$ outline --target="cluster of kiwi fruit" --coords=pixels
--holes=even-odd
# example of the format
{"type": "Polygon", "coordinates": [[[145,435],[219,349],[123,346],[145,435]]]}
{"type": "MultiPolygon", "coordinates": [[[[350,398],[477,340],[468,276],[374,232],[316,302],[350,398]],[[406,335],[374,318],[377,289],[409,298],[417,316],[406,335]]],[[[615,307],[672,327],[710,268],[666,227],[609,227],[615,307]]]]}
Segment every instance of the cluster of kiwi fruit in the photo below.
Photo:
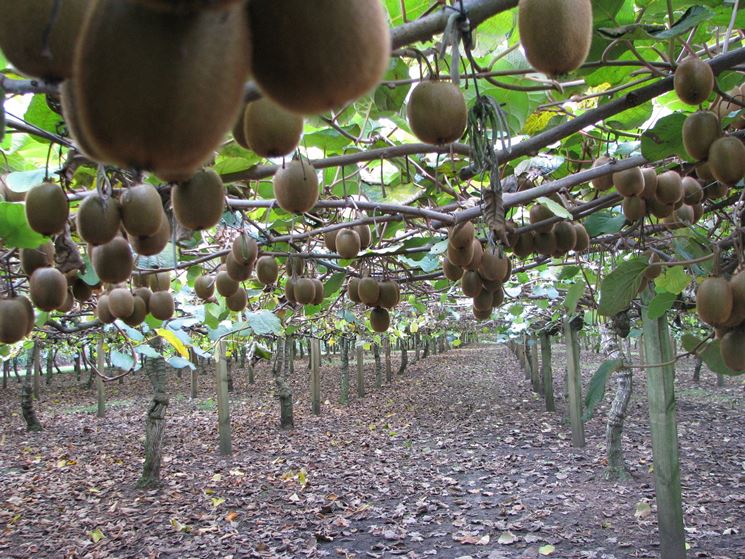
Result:
{"type": "Polygon", "coordinates": [[[429,80],[418,83],[412,91],[407,106],[407,116],[410,127],[415,136],[423,142],[437,145],[441,145],[457,141],[464,133],[467,123],[468,112],[464,96],[459,87],[453,83],[436,80],[429,80]]]}
{"type": "Polygon", "coordinates": [[[109,324],[119,319],[131,327],[136,327],[144,322],[148,314],[159,320],[168,320],[172,318],[175,312],[175,303],[170,290],[171,277],[170,272],[165,271],[146,275],[137,274],[133,276],[133,291],[122,283],[110,284],[98,298],[96,309],[96,316],[103,324],[109,324]]]}
{"type": "Polygon", "coordinates": [[[287,258],[286,267],[285,298],[291,303],[305,305],[310,304],[315,305],[319,305],[323,302],[324,296],[324,286],[320,279],[306,276],[306,264],[304,259],[298,256],[291,256],[287,258]]]}
{"type": "Polygon", "coordinates": [[[544,223],[556,216],[545,204],[537,203],[530,208],[529,215],[530,224],[538,226],[533,230],[516,233],[516,224],[510,221],[507,234],[510,247],[516,257],[525,258],[533,254],[543,256],[562,257],[572,251],[583,252],[589,248],[590,238],[583,224],[564,221],[553,223],[544,223]]]}
{"type": "Polygon", "coordinates": [[[372,242],[371,228],[367,225],[361,224],[355,226],[329,231],[324,234],[324,243],[326,248],[332,252],[338,253],[342,258],[349,259],[355,258],[361,251],[370,247],[372,242]]]}
{"type": "Polygon", "coordinates": [[[712,189],[722,196],[727,193],[727,188],[733,186],[745,176],[745,147],[740,139],[735,136],[723,136],[719,116],[714,111],[698,111],[688,116],[683,126],[682,133],[684,146],[688,154],[695,160],[701,162],[696,168],[697,175],[702,179],[708,181],[718,180],[719,185],[712,189]]]}
{"type": "Polygon", "coordinates": [[[742,271],[732,276],[729,280],[720,276],[712,276],[705,279],[698,288],[696,294],[696,307],[699,318],[704,322],[714,327],[717,335],[720,339],[720,351],[725,364],[732,369],[738,371],[745,370],[745,272],[742,271]]]}
{"type": "Polygon", "coordinates": [[[361,303],[370,308],[369,320],[374,331],[381,333],[387,331],[390,326],[390,310],[394,308],[399,304],[401,295],[398,283],[390,280],[380,281],[366,274],[361,278],[350,278],[347,287],[347,295],[350,300],[356,303],[361,303]]]}

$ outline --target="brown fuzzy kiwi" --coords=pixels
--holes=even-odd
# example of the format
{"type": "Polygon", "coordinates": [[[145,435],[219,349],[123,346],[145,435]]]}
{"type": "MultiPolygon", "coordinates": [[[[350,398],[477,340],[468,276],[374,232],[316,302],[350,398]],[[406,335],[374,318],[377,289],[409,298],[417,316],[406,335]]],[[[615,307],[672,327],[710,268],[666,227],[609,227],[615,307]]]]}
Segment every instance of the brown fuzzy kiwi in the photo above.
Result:
{"type": "Polygon", "coordinates": [[[240,111],[236,122],[233,127],[232,132],[235,141],[242,147],[247,150],[251,149],[246,140],[244,133],[244,121],[245,107],[248,105],[244,105],[244,108],[240,111]]]}
{"type": "Polygon", "coordinates": [[[20,249],[19,254],[22,270],[28,277],[38,268],[53,266],[55,251],[54,244],[50,241],[46,241],[36,249],[20,249]]]}
{"type": "Polygon", "coordinates": [[[372,242],[372,237],[370,227],[367,225],[358,225],[353,228],[358,234],[360,238],[361,249],[366,249],[370,247],[372,242]]]}
{"type": "Polygon", "coordinates": [[[92,248],[91,259],[94,269],[101,281],[109,283],[120,283],[126,281],[130,276],[133,270],[134,262],[131,248],[128,242],[122,237],[118,237],[107,243],[92,248]]]}
{"type": "Polygon", "coordinates": [[[162,291],[152,293],[147,306],[150,313],[153,317],[159,320],[169,320],[173,317],[175,310],[175,305],[173,297],[171,293],[166,291],[162,291]]]}
{"type": "Polygon", "coordinates": [[[196,230],[203,230],[215,226],[220,220],[224,212],[226,191],[223,182],[217,173],[211,169],[206,169],[198,172],[188,180],[175,186],[172,190],[172,201],[175,218],[180,224],[189,229],[196,230]]]}
{"type": "Polygon", "coordinates": [[[235,293],[241,285],[231,277],[225,270],[218,272],[215,281],[215,286],[218,293],[224,297],[229,297],[235,293]]]}
{"type": "Polygon", "coordinates": [[[294,288],[294,295],[297,302],[303,305],[310,304],[315,298],[315,286],[310,278],[299,278],[296,282],[294,288]]]}
{"type": "Polygon", "coordinates": [[[723,278],[719,277],[709,277],[702,282],[696,293],[696,308],[700,319],[707,324],[714,326],[724,325],[730,317],[733,306],[733,294],[729,282],[723,278]]]}
{"type": "Polygon", "coordinates": [[[34,305],[41,310],[49,312],[58,308],[64,304],[67,292],[67,281],[65,277],[59,270],[49,267],[37,269],[31,276],[29,282],[29,294],[34,305]]]}
{"type": "Polygon", "coordinates": [[[732,312],[728,321],[725,326],[733,328],[740,326],[745,320],[745,272],[741,271],[733,276],[729,281],[731,290],[733,295],[733,305],[732,312]]]}
{"type": "Polygon", "coordinates": [[[359,294],[359,288],[360,278],[351,278],[348,283],[347,290],[347,295],[350,300],[356,303],[360,303],[361,301],[359,294]]]}
{"type": "MultiPolygon", "coordinates": [[[[530,210],[530,222],[532,226],[542,222],[546,221],[555,217],[554,213],[547,207],[542,204],[534,204],[530,210]]],[[[543,223],[534,230],[538,233],[548,233],[553,229],[554,223],[543,223]]]]}
{"type": "Polygon", "coordinates": [[[127,236],[134,250],[138,255],[145,256],[152,256],[160,254],[166,247],[172,236],[171,224],[167,216],[162,213],[159,229],[154,235],[141,237],[127,236]]]}
{"type": "Polygon", "coordinates": [[[536,252],[544,256],[551,256],[557,251],[557,244],[555,235],[553,231],[550,231],[546,233],[536,233],[534,240],[536,252]]]}
{"type": "Polygon", "coordinates": [[[256,261],[258,254],[258,245],[255,239],[245,233],[241,233],[233,241],[231,248],[231,253],[237,262],[244,265],[252,264],[256,261]]]}
{"type": "Polygon", "coordinates": [[[278,276],[279,270],[277,262],[274,257],[266,255],[268,256],[263,256],[258,259],[256,265],[256,270],[258,281],[264,285],[270,285],[276,282],[278,276]]]}
{"type": "Polygon", "coordinates": [[[519,235],[517,232],[518,225],[512,220],[509,220],[505,225],[508,244],[508,247],[514,247],[518,239],[519,235]]]}
{"type": "Polygon", "coordinates": [[[681,207],[677,208],[674,212],[674,217],[676,222],[688,225],[689,224],[693,224],[695,218],[694,213],[693,207],[687,204],[683,204],[681,207]]]}
{"type": "Polygon", "coordinates": [[[699,161],[707,159],[709,150],[712,143],[722,135],[719,119],[716,114],[710,111],[698,111],[688,116],[684,122],[682,130],[683,143],[687,153],[695,160],[699,161]]]}
{"type": "Polygon", "coordinates": [[[495,293],[503,288],[503,284],[501,281],[497,280],[492,281],[482,278],[482,288],[490,293],[494,294],[495,293]]]}
{"type": "Polygon", "coordinates": [[[171,286],[171,273],[168,271],[164,271],[148,275],[148,287],[154,292],[158,292],[169,291],[171,286]]]}
{"type": "Polygon", "coordinates": [[[498,249],[491,247],[484,252],[480,266],[478,270],[479,275],[484,279],[488,281],[504,281],[505,277],[508,273],[509,259],[500,254],[498,249]]]}
{"type": "Polygon", "coordinates": [[[727,196],[729,192],[729,187],[725,184],[717,182],[709,184],[704,188],[704,193],[706,198],[712,200],[723,198],[727,196]]]}
{"type": "Polygon", "coordinates": [[[638,196],[644,199],[647,200],[654,198],[656,194],[657,184],[657,174],[654,168],[646,167],[641,169],[644,180],[644,187],[642,191],[638,196]]]}
{"type": "Polygon", "coordinates": [[[665,204],[661,202],[655,198],[646,201],[647,207],[647,211],[659,219],[665,218],[671,216],[674,211],[674,204],[665,204]]]}
{"type": "Polygon", "coordinates": [[[275,173],[273,180],[273,190],[278,205],[287,212],[300,213],[307,212],[315,206],[319,198],[319,183],[315,168],[307,161],[301,159],[291,161],[275,173]]]}
{"type": "Polygon", "coordinates": [[[480,310],[475,307],[472,307],[472,310],[474,318],[480,321],[487,320],[491,317],[492,313],[492,309],[484,310],[480,310]]]}
{"type": "Polygon", "coordinates": [[[353,228],[344,228],[340,230],[336,236],[335,244],[337,253],[343,258],[348,259],[355,258],[359,253],[361,249],[361,243],[359,235],[353,228]]]}
{"type": "Polygon", "coordinates": [[[701,220],[699,219],[703,216],[704,210],[702,203],[697,203],[699,204],[694,204],[691,206],[693,210],[694,218],[693,222],[694,224],[701,220]]]}
{"type": "Polygon", "coordinates": [[[98,159],[121,167],[152,170],[162,179],[171,182],[187,180],[210,158],[236,120],[243,105],[243,90],[250,66],[250,44],[246,9],[239,3],[225,10],[206,10],[183,14],[155,11],[134,3],[117,0],[99,0],[92,3],[76,49],[74,64],[74,95],[77,105],[80,126],[98,159]],[[143,103],[143,92],[147,92],[148,102],[143,103]]]}
{"type": "Polygon", "coordinates": [[[478,270],[484,256],[484,251],[483,247],[478,239],[474,238],[472,242],[473,247],[472,252],[472,256],[469,262],[465,267],[465,269],[472,270],[478,270]]]}
{"type": "Polygon", "coordinates": [[[120,203],[113,197],[104,198],[94,194],[86,197],[80,205],[76,216],[77,232],[82,239],[93,245],[105,244],[113,239],[119,231],[121,223],[120,203]]]}
{"type": "Polygon", "coordinates": [[[153,293],[150,288],[146,287],[137,287],[133,292],[134,297],[140,297],[148,306],[151,296],[152,298],[153,293]]]}
{"type": "Polygon", "coordinates": [[[553,231],[556,238],[557,246],[557,252],[564,254],[568,253],[570,251],[574,250],[577,242],[577,231],[573,223],[565,221],[563,221],[556,224],[553,231]]]}
{"type": "Polygon", "coordinates": [[[280,4],[272,0],[253,0],[247,4],[253,50],[252,66],[254,77],[262,92],[287,109],[300,114],[316,114],[336,108],[363,95],[379,83],[389,64],[391,42],[386,12],[379,0],[356,0],[352,2],[340,2],[336,0],[316,0],[310,3],[305,0],[285,0],[280,4]]]}
{"type": "Polygon", "coordinates": [[[453,83],[433,80],[421,82],[413,89],[407,105],[407,115],[409,124],[415,136],[424,143],[439,145],[455,142],[462,136],[466,128],[468,111],[463,93],[458,86],[453,83]]]}
{"type": "Polygon", "coordinates": [[[644,275],[647,280],[653,280],[661,275],[663,268],[659,261],[659,256],[655,253],[651,253],[649,260],[649,264],[645,270],[644,275]]]}
{"type": "Polygon", "coordinates": [[[682,180],[679,174],[674,171],[666,171],[658,176],[657,184],[656,199],[663,204],[674,204],[683,199],[683,193],[682,180]]]}
{"type": "Polygon", "coordinates": [[[3,15],[0,19],[0,47],[8,60],[21,72],[28,75],[52,81],[57,81],[73,76],[73,53],[83,23],[86,10],[89,4],[89,0],[64,0],[58,4],[53,0],[7,0],[1,3],[3,15]]]}
{"type": "Polygon", "coordinates": [[[636,197],[625,197],[622,204],[623,213],[627,220],[633,223],[643,218],[646,214],[646,203],[644,199],[636,197]]]}
{"type": "Polygon", "coordinates": [[[377,307],[371,310],[369,317],[372,329],[376,332],[382,333],[387,331],[390,326],[390,313],[385,308],[377,307]]]}
{"type": "Polygon", "coordinates": [[[244,138],[251,150],[258,155],[265,158],[287,156],[293,152],[298,145],[302,134],[304,121],[302,116],[287,111],[268,98],[262,98],[247,105],[244,112],[243,129],[244,138]]]}
{"type": "Polygon", "coordinates": [[[390,281],[384,281],[379,284],[380,293],[379,296],[379,306],[388,309],[392,309],[397,305],[399,298],[399,293],[397,283],[390,281]]]}
{"type": "Polygon", "coordinates": [[[442,266],[445,277],[451,281],[457,281],[463,277],[464,269],[451,263],[447,257],[443,258],[442,266]]]}
{"type": "Polygon", "coordinates": [[[287,259],[285,264],[288,277],[289,276],[301,276],[305,274],[305,260],[298,255],[290,255],[287,259]]]}
{"type": "Polygon", "coordinates": [[[473,298],[473,307],[481,311],[491,311],[493,307],[493,302],[494,298],[493,293],[486,290],[482,290],[480,294],[473,298]]]}
{"type": "Polygon", "coordinates": [[[231,311],[235,312],[239,312],[243,311],[246,307],[248,302],[246,290],[242,287],[238,287],[240,288],[231,296],[226,298],[226,305],[231,311]]]}
{"type": "Polygon", "coordinates": [[[123,319],[131,315],[134,310],[134,297],[130,290],[125,288],[116,288],[108,293],[108,304],[109,310],[114,317],[123,319]]]}
{"type": "Polygon", "coordinates": [[[312,303],[314,305],[319,305],[323,303],[325,295],[324,284],[318,278],[313,278],[312,281],[315,288],[315,292],[314,297],[312,303]]]}
{"type": "Polygon", "coordinates": [[[215,279],[209,275],[201,275],[195,279],[194,288],[196,294],[200,299],[205,300],[210,299],[214,295],[215,287],[215,279]]]}
{"type": "Polygon", "coordinates": [[[128,317],[122,319],[124,323],[131,327],[136,327],[142,324],[146,319],[148,311],[147,306],[144,300],[137,296],[134,296],[134,309],[132,314],[128,317]]]}
{"type": "Polygon", "coordinates": [[[242,282],[248,280],[253,270],[253,264],[242,264],[236,260],[232,252],[227,254],[225,265],[225,269],[232,279],[238,282],[242,282]]]}
{"type": "Polygon", "coordinates": [[[127,188],[120,198],[121,218],[122,224],[127,232],[133,236],[150,236],[155,234],[161,226],[161,221],[164,213],[161,198],[155,187],[149,184],[142,184],[127,188]]]}
{"type": "Polygon", "coordinates": [[[737,129],[741,129],[745,127],[745,117],[741,112],[745,103],[745,92],[742,85],[727,92],[728,96],[734,99],[734,102],[723,98],[719,99],[715,105],[715,109],[720,120],[728,118],[731,113],[739,112],[740,113],[729,125],[730,128],[737,129]]]}
{"type": "Polygon", "coordinates": [[[335,230],[324,233],[324,244],[327,249],[332,252],[337,252],[336,245],[336,239],[338,235],[339,230],[335,230]]]}
{"type": "Polygon", "coordinates": [[[634,167],[632,168],[617,172],[612,174],[612,181],[617,190],[621,195],[627,197],[638,196],[644,191],[644,175],[639,167],[634,167]]]}
{"type": "Polygon", "coordinates": [[[451,263],[460,267],[466,268],[472,259],[474,250],[472,241],[466,248],[458,249],[448,242],[447,256],[451,263]]]}
{"type": "Polygon", "coordinates": [[[470,297],[476,297],[483,289],[483,281],[480,275],[476,272],[470,271],[465,271],[461,281],[461,288],[465,296],[470,297]]]}
{"type": "MultiPolygon", "coordinates": [[[[608,174],[596,178],[591,181],[591,185],[598,191],[606,191],[613,187],[613,181],[612,174],[608,174]]],[[[612,161],[610,157],[604,156],[599,156],[593,163],[592,167],[594,168],[606,165],[612,161]]]]}
{"type": "Polygon", "coordinates": [[[559,2],[546,2],[542,0],[519,0],[518,20],[520,40],[529,63],[536,69],[550,76],[557,76],[579,68],[587,58],[592,40],[593,24],[592,4],[590,0],[563,0],[559,2]]]}
{"type": "Polygon", "coordinates": [[[100,159],[95,155],[95,149],[90,140],[85,134],[80,123],[78,106],[75,94],[74,79],[68,78],[59,85],[59,97],[62,113],[67,129],[68,134],[75,143],[80,152],[92,160],[100,159]]]}
{"type": "Polygon", "coordinates": [[[131,0],[137,3],[147,6],[150,9],[170,12],[173,13],[182,13],[206,9],[224,9],[229,7],[236,3],[241,2],[241,0],[131,0]]]}
{"type": "Polygon", "coordinates": [[[689,176],[682,178],[682,183],[684,194],[684,200],[685,204],[692,205],[698,204],[702,202],[704,198],[704,192],[699,182],[694,177],[689,176]]]}
{"type": "Polygon", "coordinates": [[[733,186],[745,176],[745,148],[739,138],[731,136],[720,138],[713,142],[709,150],[708,159],[709,168],[714,176],[719,182],[729,186],[733,186]]]}
{"type": "Polygon", "coordinates": [[[27,194],[25,207],[26,215],[29,225],[33,230],[43,235],[53,235],[63,231],[69,216],[69,208],[67,199],[64,192],[60,186],[52,183],[45,182],[32,188],[27,194]]]}
{"type": "Polygon", "coordinates": [[[584,225],[578,223],[574,225],[576,233],[576,241],[574,249],[575,252],[583,252],[588,249],[590,244],[590,240],[589,235],[584,225]]]}
{"type": "Polygon", "coordinates": [[[380,288],[378,282],[374,279],[369,277],[365,277],[360,280],[358,287],[358,292],[361,302],[371,307],[377,306],[380,298],[380,288]]]}
{"type": "Polygon", "coordinates": [[[493,293],[493,308],[498,308],[504,301],[505,296],[504,291],[501,287],[493,293]]]}
{"type": "MultiPolygon", "coordinates": [[[[13,297],[6,299],[0,299],[0,343],[7,344],[13,344],[23,339],[33,327],[33,319],[31,319],[31,328],[29,328],[28,300],[24,297],[13,297]]],[[[33,315],[33,308],[30,313],[33,315]]]]}
{"type": "Polygon", "coordinates": [[[736,371],[741,371],[745,370],[745,328],[737,328],[728,332],[721,337],[720,346],[720,353],[723,360],[727,367],[736,371]]]}
{"type": "Polygon", "coordinates": [[[680,100],[690,105],[698,105],[706,101],[713,91],[714,85],[714,75],[710,66],[698,57],[692,56],[682,61],[675,70],[674,77],[674,89],[680,100]]]}
{"type": "Polygon", "coordinates": [[[97,302],[96,309],[96,315],[99,321],[104,324],[108,324],[112,323],[117,319],[110,313],[108,302],[109,296],[105,294],[100,296],[97,302]]]}
{"type": "Polygon", "coordinates": [[[457,224],[449,229],[448,236],[449,245],[457,249],[465,249],[470,246],[475,236],[475,229],[473,224],[470,221],[457,224]]]}
{"type": "Polygon", "coordinates": [[[525,258],[533,253],[535,245],[535,234],[531,231],[519,234],[517,241],[513,247],[513,253],[520,258],[525,258]]]}
{"type": "Polygon", "coordinates": [[[712,173],[708,162],[702,162],[697,164],[695,168],[696,176],[701,180],[707,182],[714,181],[715,179],[712,173]]]}
{"type": "Polygon", "coordinates": [[[295,295],[295,287],[297,283],[297,278],[293,277],[287,277],[284,288],[285,298],[291,303],[295,304],[297,301],[295,295]]]}
{"type": "Polygon", "coordinates": [[[92,288],[84,281],[80,278],[76,278],[72,284],[72,293],[75,299],[80,302],[86,302],[91,298],[92,294],[92,288]]]}

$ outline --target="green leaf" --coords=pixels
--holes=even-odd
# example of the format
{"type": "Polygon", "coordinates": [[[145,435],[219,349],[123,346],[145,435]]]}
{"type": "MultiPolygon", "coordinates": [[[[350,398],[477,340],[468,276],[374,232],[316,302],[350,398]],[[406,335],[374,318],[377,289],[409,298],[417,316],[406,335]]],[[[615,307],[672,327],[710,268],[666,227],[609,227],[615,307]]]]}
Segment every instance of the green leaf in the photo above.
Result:
{"type": "Polygon", "coordinates": [[[36,248],[46,242],[46,238],[31,229],[26,218],[24,204],[7,202],[0,202],[0,240],[2,240],[6,248],[36,248]]]}
{"type": "Polygon", "coordinates": [[[194,371],[195,365],[188,360],[178,356],[174,356],[166,360],[169,365],[175,369],[179,369],[188,368],[194,371]]]}
{"type": "Polygon", "coordinates": [[[687,352],[695,352],[712,372],[729,376],[737,376],[742,375],[745,371],[735,371],[731,369],[725,364],[720,351],[720,340],[714,340],[702,345],[702,340],[691,334],[684,334],[681,341],[683,346],[687,352]]]}
{"type": "Polygon", "coordinates": [[[95,544],[97,543],[105,537],[105,534],[98,528],[94,530],[87,533],[90,537],[91,541],[95,544]]]}
{"type": "Polygon", "coordinates": [[[661,291],[655,295],[655,296],[649,304],[648,310],[648,314],[651,319],[657,319],[662,317],[672,306],[677,297],[676,293],[672,293],[665,291],[661,291]]]}
{"type": "Polygon", "coordinates": [[[662,274],[655,279],[655,286],[660,289],[676,295],[680,293],[688,286],[692,279],[687,274],[682,266],[674,266],[672,267],[667,267],[664,269],[662,274]]]}
{"type": "Polygon", "coordinates": [[[642,135],[642,155],[650,161],[656,161],[671,156],[675,155],[687,161],[692,161],[683,144],[682,135],[682,130],[683,124],[686,118],[685,114],[677,112],[660,118],[653,127],[645,131],[642,135]]]}
{"type": "Polygon", "coordinates": [[[674,23],[669,29],[653,33],[657,39],[668,39],[676,37],[688,32],[689,30],[713,17],[714,12],[705,6],[691,6],[686,11],[681,18],[674,23]]]}
{"type": "Polygon", "coordinates": [[[649,264],[645,258],[635,258],[622,263],[602,280],[600,288],[600,299],[598,311],[600,315],[612,316],[626,309],[636,295],[642,282],[644,272],[649,264]]]}
{"type": "Polygon", "coordinates": [[[160,358],[163,356],[149,345],[145,344],[138,346],[135,350],[136,352],[146,357],[154,359],[160,358]]]}
{"type": "Polygon", "coordinates": [[[571,285],[568,290],[564,301],[564,305],[569,314],[575,313],[579,300],[584,293],[585,289],[584,281],[580,283],[576,283],[571,285]]]}
{"type": "Polygon", "coordinates": [[[57,134],[61,125],[63,125],[63,120],[60,115],[51,110],[47,102],[46,95],[40,94],[36,94],[32,98],[24,115],[24,120],[30,124],[49,132],[57,134]]]}
{"type": "Polygon", "coordinates": [[[618,232],[622,229],[625,224],[626,218],[622,215],[615,214],[608,210],[597,212],[588,217],[583,223],[590,237],[593,238],[603,234],[610,234],[618,232]]]}
{"type": "Polygon", "coordinates": [[[15,193],[22,193],[27,192],[44,181],[47,176],[47,170],[44,168],[27,171],[12,172],[5,177],[5,181],[8,187],[15,193]]]}
{"type": "Polygon", "coordinates": [[[608,379],[622,364],[622,360],[618,359],[605,361],[593,375],[588,386],[584,402],[585,410],[582,419],[585,422],[592,418],[596,407],[603,399],[605,394],[608,379]]]}
{"type": "Polygon", "coordinates": [[[573,218],[572,214],[565,208],[562,205],[551,199],[546,197],[541,197],[536,200],[546,206],[554,215],[565,219],[572,220],[573,218]]]}
{"type": "Polygon", "coordinates": [[[112,350],[110,353],[111,362],[113,366],[124,371],[128,371],[132,369],[135,365],[134,359],[128,354],[124,354],[116,350],[112,350]]]}
{"type": "Polygon", "coordinates": [[[342,272],[332,275],[325,283],[324,286],[324,297],[329,297],[336,293],[342,285],[346,275],[342,272]]]}
{"type": "Polygon", "coordinates": [[[269,334],[280,335],[282,326],[280,320],[276,315],[269,311],[265,310],[255,312],[249,313],[248,312],[247,319],[248,324],[256,335],[265,335],[269,334]]]}

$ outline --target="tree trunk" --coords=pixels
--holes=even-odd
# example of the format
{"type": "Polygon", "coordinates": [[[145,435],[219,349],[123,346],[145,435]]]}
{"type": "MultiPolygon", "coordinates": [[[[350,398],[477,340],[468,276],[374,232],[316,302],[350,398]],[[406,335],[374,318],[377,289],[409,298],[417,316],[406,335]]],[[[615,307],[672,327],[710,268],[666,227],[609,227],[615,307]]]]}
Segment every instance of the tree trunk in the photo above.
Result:
{"type": "Polygon", "coordinates": [[[391,383],[393,379],[392,375],[391,354],[390,338],[386,336],[384,340],[385,367],[386,383],[391,383]]]}
{"type": "Polygon", "coordinates": [[[224,365],[226,369],[227,373],[226,379],[227,385],[227,389],[229,393],[234,393],[234,381],[232,372],[234,360],[235,359],[224,357],[224,365]]]}
{"type": "Polygon", "coordinates": [[[582,419],[582,397],[581,372],[579,348],[577,338],[577,330],[572,326],[572,322],[567,319],[565,328],[566,332],[566,341],[567,345],[566,349],[568,388],[568,407],[572,433],[572,445],[575,447],[585,447],[585,440],[584,425],[582,419]]]}
{"type": "MultiPolygon", "coordinates": [[[[166,393],[166,362],[161,356],[150,360],[148,366],[147,374],[153,389],[153,397],[146,418],[145,459],[142,475],[137,484],[138,488],[149,489],[158,487],[160,483],[160,473],[162,457],[162,451],[166,413],[169,402],[166,393]]],[[[155,350],[160,350],[160,339],[154,342],[155,350]]]]}
{"type": "Polygon", "coordinates": [[[198,363],[199,359],[193,349],[190,349],[190,355],[191,361],[194,365],[194,369],[191,369],[190,376],[190,396],[191,400],[197,399],[198,395],[198,391],[199,369],[198,363]]]}
{"type": "Polygon", "coordinates": [[[420,359],[420,334],[417,332],[414,337],[415,354],[413,363],[417,363],[420,359]]]}
{"type": "Polygon", "coordinates": [[[422,359],[426,359],[429,356],[430,352],[430,345],[429,340],[430,342],[429,336],[424,336],[423,340],[423,348],[422,359]]]}
{"type": "Polygon", "coordinates": [[[27,373],[24,379],[21,389],[21,402],[22,414],[26,423],[27,431],[34,432],[42,431],[42,427],[35,413],[34,406],[33,390],[32,388],[31,379],[35,365],[36,357],[38,350],[38,342],[35,342],[32,349],[29,352],[29,356],[27,369],[27,373]]]}
{"type": "Polygon", "coordinates": [[[46,376],[45,381],[46,385],[51,385],[52,381],[54,365],[54,352],[49,348],[46,354],[46,376]]]}
{"type": "Polygon", "coordinates": [[[401,343],[401,358],[400,365],[398,371],[398,376],[402,376],[405,372],[408,365],[408,353],[406,347],[405,341],[401,339],[400,345],[401,343]]]}
{"type": "Polygon", "coordinates": [[[287,356],[288,360],[288,366],[289,376],[286,378],[291,378],[294,374],[294,364],[296,347],[295,340],[294,336],[289,336],[289,343],[287,356]]]}
{"type": "Polygon", "coordinates": [[[218,416],[218,423],[219,445],[220,454],[224,456],[230,456],[232,452],[231,430],[229,406],[230,376],[228,363],[226,355],[226,342],[223,340],[219,342],[216,354],[216,384],[218,416]]]}
{"type": "Polygon", "coordinates": [[[106,411],[105,404],[105,398],[104,381],[101,377],[105,370],[105,362],[103,344],[103,333],[100,333],[97,345],[97,369],[100,374],[96,374],[97,407],[97,417],[101,418],[105,416],[106,411]]]}
{"type": "Polygon", "coordinates": [[[10,374],[10,361],[4,361],[3,364],[3,372],[2,385],[3,389],[7,389],[8,378],[10,374]]]}
{"type": "Polygon", "coordinates": [[[364,372],[364,349],[362,345],[359,345],[356,349],[356,390],[358,398],[364,398],[366,394],[364,372]]]}
{"type": "Polygon", "coordinates": [[[623,428],[633,387],[633,378],[632,371],[628,366],[630,360],[628,352],[624,352],[618,336],[608,324],[603,324],[600,329],[602,342],[602,346],[605,350],[605,356],[607,360],[620,359],[623,364],[618,368],[615,376],[617,387],[615,396],[608,413],[606,432],[607,460],[608,464],[605,476],[607,480],[625,480],[630,476],[625,462],[622,441],[623,428]]]}
{"type": "Polygon", "coordinates": [[[374,364],[375,376],[375,384],[376,388],[382,387],[382,365],[380,351],[380,347],[377,343],[373,343],[372,349],[373,349],[374,364]]]}
{"type": "Polygon", "coordinates": [[[40,397],[40,386],[41,366],[40,362],[41,342],[34,342],[33,355],[33,396],[37,401],[40,397]]]}
{"type": "Polygon", "coordinates": [[[541,367],[546,411],[551,412],[555,412],[552,365],[551,338],[546,334],[541,334],[541,367]]]}
{"type": "Polygon", "coordinates": [[[291,338],[285,338],[283,346],[283,356],[281,369],[278,366],[278,374],[274,381],[277,385],[277,390],[280,401],[280,426],[284,429],[288,429],[294,426],[292,393],[288,379],[288,375],[290,367],[289,361],[292,354],[292,343],[291,338]]]}
{"type": "Polygon", "coordinates": [[[346,338],[342,338],[341,342],[341,367],[340,390],[340,404],[347,404],[349,396],[349,348],[350,342],[346,338]]]}
{"type": "Polygon", "coordinates": [[[316,339],[312,339],[310,342],[310,348],[309,352],[311,359],[311,389],[312,411],[314,415],[321,415],[321,387],[320,364],[320,356],[321,352],[320,345],[320,340],[316,339]]]}
{"type": "Polygon", "coordinates": [[[81,362],[80,353],[78,352],[77,351],[74,357],[74,370],[76,378],[76,382],[79,383],[81,379],[81,362]]]}
{"type": "Polygon", "coordinates": [[[700,381],[700,375],[703,363],[701,357],[697,355],[695,359],[695,363],[693,377],[693,382],[695,383],[699,383],[700,381]]]}
{"type": "Polygon", "coordinates": [[[538,340],[534,337],[532,337],[529,342],[530,346],[531,377],[532,390],[539,395],[543,395],[542,379],[541,374],[541,369],[539,360],[538,345],[538,340]]]}

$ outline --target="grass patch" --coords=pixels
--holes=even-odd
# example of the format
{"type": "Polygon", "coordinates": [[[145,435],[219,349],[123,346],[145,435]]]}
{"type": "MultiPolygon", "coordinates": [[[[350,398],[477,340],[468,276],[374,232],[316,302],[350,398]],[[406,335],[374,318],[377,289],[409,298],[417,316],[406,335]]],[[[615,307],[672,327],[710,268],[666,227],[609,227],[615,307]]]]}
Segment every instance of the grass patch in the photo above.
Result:
{"type": "Polygon", "coordinates": [[[216,409],[216,402],[212,398],[208,398],[210,399],[200,401],[196,403],[196,408],[200,410],[209,411],[216,409]]]}

